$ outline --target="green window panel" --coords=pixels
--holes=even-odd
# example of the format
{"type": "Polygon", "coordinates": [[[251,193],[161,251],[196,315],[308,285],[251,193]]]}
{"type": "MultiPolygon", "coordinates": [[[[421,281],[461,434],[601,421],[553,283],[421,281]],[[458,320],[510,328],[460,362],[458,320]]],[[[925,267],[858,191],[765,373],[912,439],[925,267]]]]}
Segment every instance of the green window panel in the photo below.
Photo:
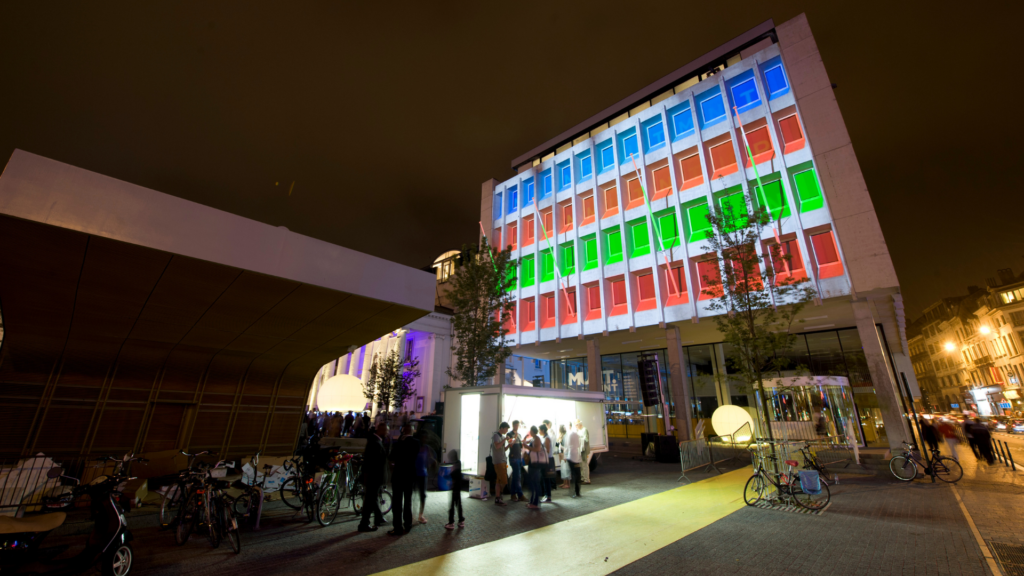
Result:
{"type": "Polygon", "coordinates": [[[706,202],[686,208],[687,241],[690,243],[701,241],[711,237],[713,233],[713,227],[707,218],[710,214],[709,206],[706,202]]]}
{"type": "Polygon", "coordinates": [[[781,179],[771,182],[765,183],[763,188],[755,186],[758,206],[768,210],[772,219],[777,220],[781,218],[790,216],[790,209],[786,200],[784,188],[781,179]]]}
{"type": "Polygon", "coordinates": [[[596,269],[598,266],[598,252],[596,235],[592,235],[588,237],[580,238],[583,245],[584,265],[582,270],[587,270],[596,269]]]}
{"type": "Polygon", "coordinates": [[[660,234],[662,246],[663,249],[669,249],[680,245],[679,233],[675,211],[673,210],[668,210],[655,214],[655,218],[657,223],[657,229],[660,234]]]}
{"type": "MultiPolygon", "coordinates": [[[[565,276],[576,273],[575,246],[571,243],[566,243],[561,246],[561,267],[562,275],[565,276]]],[[[595,266],[596,264],[596,253],[595,255],[595,266]]]]}
{"type": "Polygon", "coordinates": [[[744,227],[747,223],[747,209],[743,193],[738,192],[717,199],[724,218],[731,214],[732,220],[726,224],[726,230],[730,232],[744,227]]]}
{"type": "Polygon", "coordinates": [[[823,207],[823,198],[813,168],[794,174],[794,180],[800,205],[799,209],[801,213],[806,212],[823,207]]]}
{"type": "Polygon", "coordinates": [[[549,249],[541,252],[541,282],[545,282],[553,280],[555,275],[554,270],[555,265],[553,251],[549,249]]]}
{"type": "Polygon", "coordinates": [[[521,286],[525,288],[534,285],[536,272],[536,268],[535,257],[531,256],[523,257],[520,275],[521,281],[521,286]]]}
{"type": "Polygon", "coordinates": [[[623,251],[621,231],[618,227],[605,232],[606,253],[606,264],[611,264],[622,261],[623,257],[623,251]]]}
{"type": "Polygon", "coordinates": [[[627,224],[629,232],[629,253],[630,257],[637,257],[650,254],[650,239],[648,233],[648,228],[646,219],[639,219],[627,224]]]}
{"type": "Polygon", "coordinates": [[[518,269],[518,263],[515,261],[510,261],[507,269],[506,280],[508,284],[506,291],[512,292],[516,290],[518,277],[517,271],[518,269]]]}

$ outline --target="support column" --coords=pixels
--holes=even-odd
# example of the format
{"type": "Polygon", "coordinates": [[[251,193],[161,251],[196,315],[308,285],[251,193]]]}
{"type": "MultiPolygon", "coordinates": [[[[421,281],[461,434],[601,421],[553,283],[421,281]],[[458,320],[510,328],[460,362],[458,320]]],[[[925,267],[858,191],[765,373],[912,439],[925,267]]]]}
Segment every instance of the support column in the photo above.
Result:
{"type": "Polygon", "coordinates": [[[677,431],[677,440],[682,441],[690,440],[692,436],[690,383],[686,374],[685,362],[679,335],[678,327],[670,325],[666,329],[667,352],[669,367],[669,386],[675,406],[675,412],[674,425],[677,431]]]}
{"type": "Polygon", "coordinates": [[[874,312],[870,301],[854,301],[852,303],[858,332],[866,359],[885,427],[890,449],[901,449],[903,441],[911,442],[911,437],[907,429],[901,401],[887,356],[887,352],[884,348],[877,332],[874,312]]]}
{"type": "Polygon", "coordinates": [[[603,392],[602,369],[601,362],[600,347],[596,337],[591,339],[586,340],[587,344],[588,390],[590,391],[603,392]]]}

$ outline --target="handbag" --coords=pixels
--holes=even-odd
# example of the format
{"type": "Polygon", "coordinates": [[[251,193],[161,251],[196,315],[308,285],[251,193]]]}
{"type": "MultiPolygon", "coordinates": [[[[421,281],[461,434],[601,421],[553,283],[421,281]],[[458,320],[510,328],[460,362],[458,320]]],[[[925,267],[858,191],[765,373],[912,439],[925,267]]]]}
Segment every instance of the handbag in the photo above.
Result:
{"type": "Polygon", "coordinates": [[[530,465],[531,461],[530,453],[531,452],[527,451],[524,453],[523,462],[526,465],[530,465]]]}

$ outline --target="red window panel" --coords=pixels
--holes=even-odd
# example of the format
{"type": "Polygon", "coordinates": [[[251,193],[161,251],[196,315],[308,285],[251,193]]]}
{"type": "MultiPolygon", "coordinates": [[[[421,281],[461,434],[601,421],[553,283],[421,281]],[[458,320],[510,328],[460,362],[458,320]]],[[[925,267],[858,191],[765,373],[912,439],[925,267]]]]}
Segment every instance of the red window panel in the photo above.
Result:
{"type": "Polygon", "coordinates": [[[618,198],[617,187],[613,186],[604,190],[604,212],[601,218],[606,218],[618,214],[619,203],[618,198]]]}
{"type": "Polygon", "coordinates": [[[564,233],[572,230],[573,226],[573,212],[571,203],[569,203],[561,206],[562,226],[560,233],[564,233]]]}
{"type": "Polygon", "coordinates": [[[667,197],[672,191],[670,168],[667,165],[652,171],[652,177],[654,188],[654,192],[651,199],[653,200],[667,197]]]}
{"type": "Polygon", "coordinates": [[[510,248],[514,250],[518,248],[517,243],[518,239],[517,226],[515,223],[508,225],[507,230],[507,241],[510,248]]]}
{"type": "Polygon", "coordinates": [[[615,316],[624,314],[628,311],[627,306],[625,279],[609,280],[609,289],[611,293],[611,308],[608,316],[615,316]]]}
{"type": "Polygon", "coordinates": [[[536,315],[535,302],[532,298],[522,300],[520,323],[522,331],[528,331],[536,329],[536,315]]]}
{"type": "Polygon", "coordinates": [[[696,153],[679,160],[680,170],[683,182],[680,188],[682,190],[688,189],[703,183],[704,179],[701,164],[700,155],[696,153]]]}
{"type": "Polygon", "coordinates": [[[798,115],[794,114],[779,120],[779,124],[781,135],[783,141],[784,155],[802,149],[805,145],[805,138],[800,125],[798,115]]]}
{"type": "Polygon", "coordinates": [[[501,233],[502,231],[500,227],[492,230],[492,238],[491,245],[501,250],[501,233]]]}
{"type": "Polygon", "coordinates": [[[583,215],[583,219],[580,225],[584,226],[595,222],[596,215],[594,195],[589,195],[591,196],[584,197],[581,202],[583,215]]]}
{"type": "Polygon", "coordinates": [[[562,324],[569,324],[577,322],[577,311],[576,288],[569,288],[558,295],[556,299],[559,301],[563,311],[562,318],[562,324]]]}
{"type": "Polygon", "coordinates": [[[840,260],[832,231],[811,235],[811,241],[818,269],[819,278],[828,278],[842,275],[844,270],[840,260]]]}
{"type": "MultiPolygon", "coordinates": [[[[743,269],[743,262],[737,259],[733,259],[729,262],[733,275],[733,290],[743,293],[749,289],[755,290],[759,290],[763,287],[760,270],[760,266],[758,262],[752,260],[752,267],[746,274],[743,269]]],[[[749,247],[750,252],[754,250],[754,247],[749,247]]]]}
{"type": "Polygon", "coordinates": [[[798,242],[794,239],[784,241],[780,244],[770,244],[771,261],[776,278],[776,285],[792,283],[807,278],[798,242]]]}
{"type": "MultiPolygon", "coordinates": [[[[745,133],[747,144],[756,164],[760,164],[769,161],[774,157],[775,153],[768,130],[767,126],[763,126],[745,133]]],[[[744,149],[744,166],[749,167],[751,166],[744,149]]]]}
{"type": "Polygon", "coordinates": [[[637,311],[647,310],[656,308],[657,304],[654,283],[654,277],[652,273],[648,273],[637,275],[637,281],[639,300],[636,307],[637,311]]]}
{"type": "Polygon", "coordinates": [[[627,210],[645,205],[643,190],[639,178],[634,178],[627,181],[627,210]]]}
{"type": "Polygon", "coordinates": [[[717,260],[705,260],[697,262],[697,269],[698,279],[701,289],[701,293],[698,299],[703,300],[711,299],[722,295],[721,280],[721,274],[717,260]]]}
{"type": "Polygon", "coordinates": [[[596,319],[601,317],[601,300],[600,289],[598,285],[586,286],[588,311],[586,316],[586,320],[596,319]]]}
{"type": "Polygon", "coordinates": [[[556,302],[554,293],[542,296],[542,328],[549,328],[554,327],[556,318],[555,310],[556,302]]]}
{"type": "Polygon", "coordinates": [[[532,245],[535,239],[535,222],[533,216],[530,216],[523,219],[523,241],[522,243],[524,247],[532,245]]]}
{"type": "Polygon", "coordinates": [[[711,180],[737,172],[738,168],[731,140],[721,144],[711,147],[709,151],[711,157],[712,169],[711,180]]]}
{"type": "Polygon", "coordinates": [[[670,306],[687,303],[688,297],[686,282],[685,265],[676,265],[666,271],[666,280],[665,284],[667,296],[665,305],[670,306]]]}
{"type": "Polygon", "coordinates": [[[517,307],[516,303],[512,303],[509,310],[509,315],[507,320],[504,326],[510,335],[517,331],[517,307]]]}
{"type": "Polygon", "coordinates": [[[552,215],[552,210],[553,209],[549,208],[541,213],[542,233],[543,235],[546,231],[547,238],[550,238],[554,232],[553,228],[552,215]]]}

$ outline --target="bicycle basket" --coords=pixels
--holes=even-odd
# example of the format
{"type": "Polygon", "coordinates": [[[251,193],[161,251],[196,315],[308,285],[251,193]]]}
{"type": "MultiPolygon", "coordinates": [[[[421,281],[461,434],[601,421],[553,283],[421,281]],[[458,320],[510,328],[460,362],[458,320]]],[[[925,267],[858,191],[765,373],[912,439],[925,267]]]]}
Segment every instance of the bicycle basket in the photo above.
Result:
{"type": "Polygon", "coordinates": [[[801,470],[799,474],[801,490],[806,494],[815,495],[819,494],[821,491],[821,483],[819,473],[814,470],[801,470]]]}

